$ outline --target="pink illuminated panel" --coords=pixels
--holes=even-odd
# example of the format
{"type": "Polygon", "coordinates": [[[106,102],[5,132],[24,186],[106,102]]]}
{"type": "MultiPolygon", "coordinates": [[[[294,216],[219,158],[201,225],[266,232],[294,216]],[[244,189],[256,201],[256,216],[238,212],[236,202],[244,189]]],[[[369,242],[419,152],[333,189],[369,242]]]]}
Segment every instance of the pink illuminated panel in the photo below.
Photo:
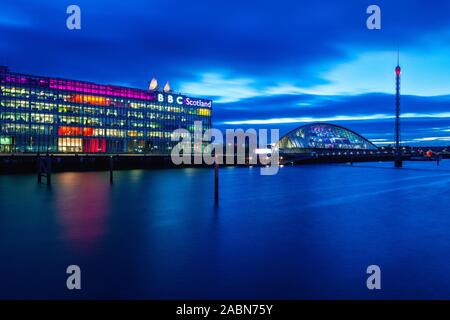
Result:
{"type": "Polygon", "coordinates": [[[156,96],[154,93],[141,90],[128,88],[118,87],[107,85],[100,85],[76,81],[68,80],[64,80],[50,79],[49,87],[53,89],[64,90],[79,92],[84,93],[105,95],[112,96],[145,100],[149,100],[151,101],[156,100],[156,96]]]}
{"type": "Polygon", "coordinates": [[[8,75],[0,81],[3,83],[13,83],[25,85],[28,84],[52,88],[50,89],[65,90],[80,93],[96,94],[135,99],[154,101],[156,100],[156,95],[154,92],[150,92],[143,90],[107,85],[100,85],[92,83],[71,80],[57,79],[37,79],[24,76],[16,76],[8,75]]]}
{"type": "Polygon", "coordinates": [[[106,139],[87,139],[83,141],[83,152],[94,153],[102,153],[106,152],[106,139]]]}

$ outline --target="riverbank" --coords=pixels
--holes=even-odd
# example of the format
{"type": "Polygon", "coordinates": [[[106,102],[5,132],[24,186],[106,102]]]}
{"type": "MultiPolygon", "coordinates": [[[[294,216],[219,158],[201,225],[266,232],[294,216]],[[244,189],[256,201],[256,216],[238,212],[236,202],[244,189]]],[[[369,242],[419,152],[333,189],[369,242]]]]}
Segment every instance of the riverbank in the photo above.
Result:
{"type": "MultiPolygon", "coordinates": [[[[51,168],[51,172],[72,172],[121,170],[144,169],[185,168],[194,167],[210,167],[210,165],[204,164],[194,164],[194,160],[191,161],[192,165],[177,165],[173,163],[170,155],[130,154],[50,154],[51,168]]],[[[347,153],[320,154],[312,155],[308,153],[302,154],[280,155],[280,165],[306,164],[354,163],[363,162],[387,162],[395,160],[393,154],[389,153],[384,153],[361,155],[347,153]]],[[[0,174],[13,174],[36,173],[38,166],[38,157],[45,158],[45,154],[22,153],[24,154],[0,154],[0,174]]],[[[250,164],[248,157],[245,164],[238,164],[236,157],[234,163],[221,165],[222,166],[253,166],[256,164],[250,164]]],[[[436,158],[425,158],[421,159],[414,159],[414,161],[432,161],[436,162],[436,158]]],[[[412,155],[404,155],[404,161],[412,160],[412,155]]],[[[443,155],[439,158],[448,158],[448,155],[443,155]]]]}

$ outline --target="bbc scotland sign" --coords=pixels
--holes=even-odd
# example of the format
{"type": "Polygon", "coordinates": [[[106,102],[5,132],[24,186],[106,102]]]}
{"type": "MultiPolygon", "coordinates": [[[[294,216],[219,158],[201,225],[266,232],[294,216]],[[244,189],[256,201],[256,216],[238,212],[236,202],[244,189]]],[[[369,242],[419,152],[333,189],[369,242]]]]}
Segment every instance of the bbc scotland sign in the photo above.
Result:
{"type": "Polygon", "coordinates": [[[168,94],[158,93],[157,96],[157,101],[161,103],[165,103],[195,107],[206,107],[211,108],[212,104],[212,101],[203,99],[191,98],[184,96],[180,95],[168,94]]]}

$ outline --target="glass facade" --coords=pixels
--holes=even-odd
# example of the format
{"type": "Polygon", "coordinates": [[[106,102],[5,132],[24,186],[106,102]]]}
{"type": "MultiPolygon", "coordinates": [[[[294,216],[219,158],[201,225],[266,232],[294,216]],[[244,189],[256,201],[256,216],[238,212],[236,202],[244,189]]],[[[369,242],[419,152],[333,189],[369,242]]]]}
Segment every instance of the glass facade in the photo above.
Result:
{"type": "Polygon", "coordinates": [[[177,94],[107,85],[101,85],[88,82],[28,75],[10,72],[7,67],[0,67],[0,152],[26,152],[79,153],[136,153],[169,154],[176,142],[171,142],[171,134],[175,129],[184,128],[194,134],[194,121],[202,121],[203,131],[211,127],[212,100],[192,98],[177,94]]]}
{"type": "Polygon", "coordinates": [[[334,149],[357,150],[377,150],[377,147],[369,141],[360,135],[346,128],[330,124],[320,123],[302,126],[290,132],[281,138],[278,144],[279,148],[285,151],[291,150],[300,151],[303,149],[334,149]]]}

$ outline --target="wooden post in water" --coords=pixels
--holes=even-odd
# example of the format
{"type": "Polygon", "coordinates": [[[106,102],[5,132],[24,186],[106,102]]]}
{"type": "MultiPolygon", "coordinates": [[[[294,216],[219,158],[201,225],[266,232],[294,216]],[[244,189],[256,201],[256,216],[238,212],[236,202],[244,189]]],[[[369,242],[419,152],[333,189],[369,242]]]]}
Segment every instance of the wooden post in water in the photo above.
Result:
{"type": "Polygon", "coordinates": [[[219,202],[219,164],[216,157],[215,168],[215,177],[214,181],[215,181],[214,185],[214,189],[215,205],[217,206],[219,202]]]}
{"type": "Polygon", "coordinates": [[[111,186],[113,184],[113,180],[114,160],[112,155],[111,154],[109,161],[110,178],[110,182],[111,186]]]}
{"type": "Polygon", "coordinates": [[[52,157],[47,153],[46,159],[47,163],[46,167],[47,171],[46,173],[47,181],[47,185],[50,186],[51,184],[51,180],[52,162],[52,157]]]}
{"type": "Polygon", "coordinates": [[[42,182],[41,164],[41,159],[40,154],[38,151],[37,158],[37,170],[38,184],[41,184],[42,182]]]}
{"type": "Polygon", "coordinates": [[[45,157],[46,158],[42,158],[38,152],[37,159],[37,165],[38,183],[41,184],[42,182],[42,176],[45,176],[47,181],[47,185],[50,186],[51,184],[51,156],[47,153],[45,157]]]}

